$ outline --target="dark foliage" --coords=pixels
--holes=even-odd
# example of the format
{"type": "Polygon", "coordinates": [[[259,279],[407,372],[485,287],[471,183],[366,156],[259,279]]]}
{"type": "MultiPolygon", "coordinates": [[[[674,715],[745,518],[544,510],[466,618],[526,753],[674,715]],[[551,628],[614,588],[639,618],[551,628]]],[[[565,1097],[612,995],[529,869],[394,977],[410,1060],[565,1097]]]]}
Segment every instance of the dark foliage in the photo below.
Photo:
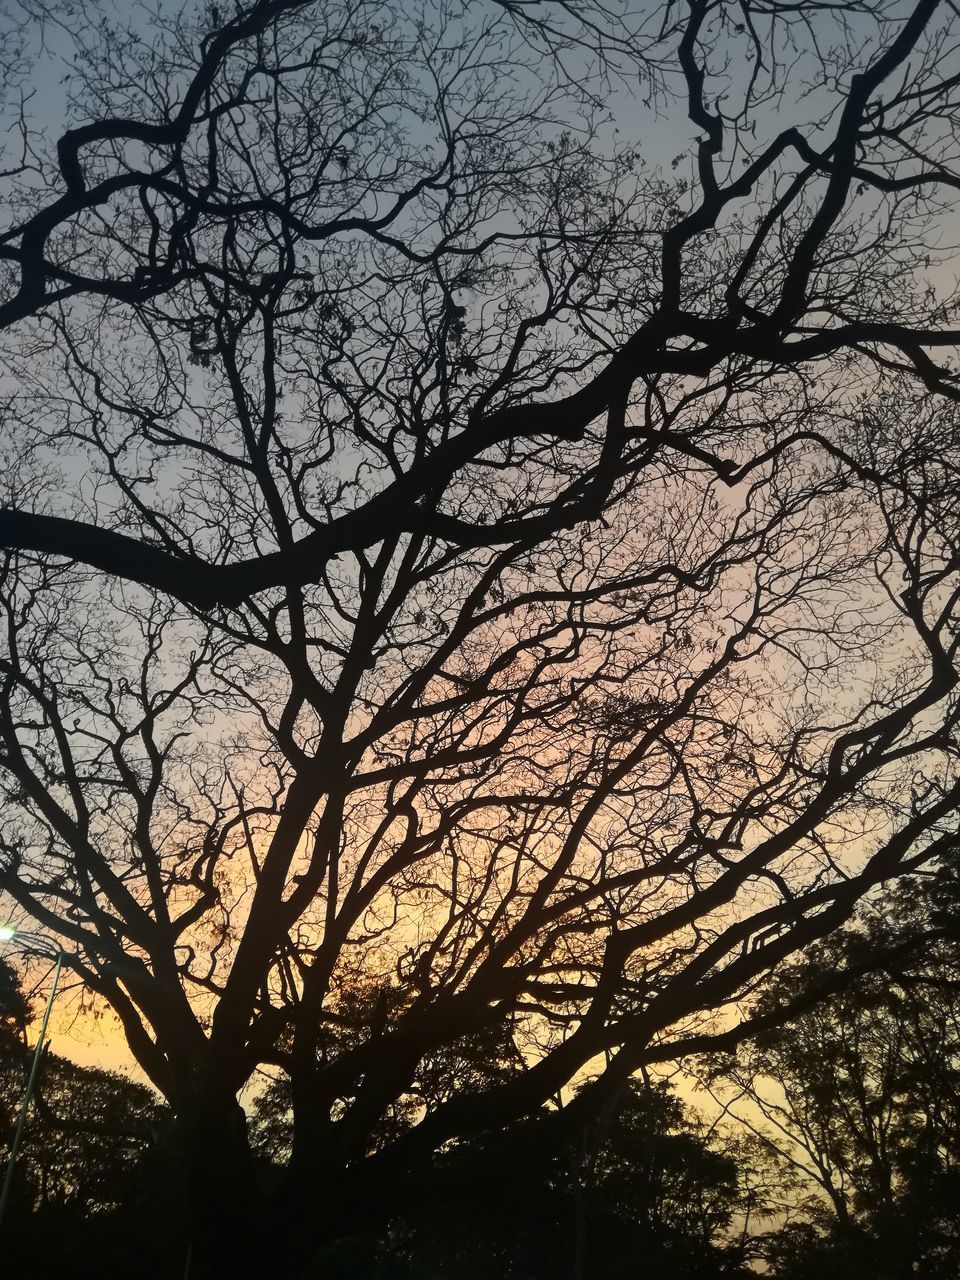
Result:
{"type": "Polygon", "coordinates": [[[957,863],[952,859],[928,877],[881,896],[864,911],[857,930],[822,944],[801,962],[778,973],[758,1003],[764,1010],[829,986],[839,989],[790,1024],[765,1033],[726,1060],[712,1062],[710,1073],[753,1103],[746,1115],[763,1114],[768,1141],[819,1194],[805,1204],[807,1220],[770,1237],[768,1253],[776,1277],[803,1280],[827,1273],[895,1280],[919,1275],[945,1280],[960,1273],[960,940],[957,933],[957,863]]]}
{"type": "MultiPolygon", "coordinates": [[[[34,1091],[4,1224],[2,1243],[4,1272],[75,1279],[125,1275],[134,1257],[139,1275],[168,1276],[182,1250],[171,1252],[158,1227],[162,1219],[178,1202],[169,1180],[176,1166],[164,1148],[170,1140],[170,1115],[153,1091],[117,1073],[83,1067],[45,1050],[34,1091]]],[[[14,968],[0,960],[0,1153],[7,1154],[33,1055],[24,1034],[30,1008],[14,968]]]]}

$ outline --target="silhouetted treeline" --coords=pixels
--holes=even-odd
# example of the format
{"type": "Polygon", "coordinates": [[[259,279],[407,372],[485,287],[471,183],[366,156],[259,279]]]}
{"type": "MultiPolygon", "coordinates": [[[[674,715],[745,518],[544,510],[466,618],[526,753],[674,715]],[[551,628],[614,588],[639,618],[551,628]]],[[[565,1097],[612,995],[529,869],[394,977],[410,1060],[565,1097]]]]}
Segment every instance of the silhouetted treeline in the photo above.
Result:
{"type": "MultiPolygon", "coordinates": [[[[703,1065],[700,1078],[729,1109],[726,1121],[707,1127],[666,1081],[634,1079],[606,1114],[596,1116],[575,1141],[542,1125],[515,1131],[509,1160],[495,1136],[461,1141],[435,1156],[389,1226],[367,1233],[355,1226],[315,1257],[304,1275],[394,1280],[445,1278],[705,1280],[767,1272],[778,1280],[820,1280],[824,1275],[901,1280],[913,1275],[950,1280],[960,1272],[960,934],[956,875],[944,871],[871,903],[854,927],[783,971],[758,998],[756,1015],[795,1002],[798,1017],[703,1065]]],[[[27,1129],[4,1233],[4,1258],[41,1276],[182,1275],[186,1254],[171,1116],[150,1090],[115,1073],[86,1069],[47,1052],[27,1129]]],[[[519,1069],[506,1042],[479,1036],[424,1069],[405,1109],[384,1117],[382,1140],[389,1143],[425,1108],[519,1069]]],[[[13,969],[0,961],[0,1138],[7,1149],[29,1064],[26,1032],[31,1010],[13,969]]],[[[252,1104],[251,1131],[266,1182],[291,1143],[287,1085],[280,1075],[252,1104]]],[[[340,1014],[324,1051],[345,1052],[390,1012],[391,996],[371,983],[342,994],[340,1014]]]]}
{"type": "MultiPolygon", "coordinates": [[[[0,1243],[4,1274],[75,1277],[123,1275],[134,1261],[143,1276],[168,1275],[171,1260],[158,1207],[169,1208],[170,1181],[166,1176],[166,1110],[152,1090],[115,1072],[82,1067],[47,1050],[44,1054],[21,1147],[0,1243]],[[156,1254],[159,1267],[151,1269],[156,1254]]],[[[0,959],[0,1146],[6,1161],[33,1051],[25,1042],[30,1006],[11,967],[0,959]]]]}
{"type": "Polygon", "coordinates": [[[793,1190],[792,1221],[766,1238],[763,1248],[776,1280],[818,1280],[832,1274],[852,1278],[954,1280],[960,1273],[960,881],[950,861],[935,872],[874,901],[863,910],[857,927],[821,944],[799,963],[783,970],[758,1000],[757,1014],[832,987],[839,988],[791,1023],[742,1043],[735,1052],[704,1065],[704,1073],[726,1100],[741,1098],[749,1105],[732,1107],[761,1136],[793,1190]]]}

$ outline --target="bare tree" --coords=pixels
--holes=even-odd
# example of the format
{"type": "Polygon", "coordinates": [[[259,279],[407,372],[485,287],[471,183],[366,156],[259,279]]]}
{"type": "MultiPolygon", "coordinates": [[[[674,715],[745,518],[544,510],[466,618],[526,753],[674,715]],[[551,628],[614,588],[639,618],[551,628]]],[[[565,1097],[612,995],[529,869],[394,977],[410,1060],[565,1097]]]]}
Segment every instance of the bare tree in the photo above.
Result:
{"type": "Polygon", "coordinates": [[[644,1065],[734,1042],[754,1025],[736,1010],[770,968],[846,920],[869,887],[926,862],[956,839],[957,368],[944,217],[956,185],[957,42],[951,5],[693,0],[659,5],[476,5],[256,0],[116,28],[22,0],[11,18],[46,68],[68,37],[76,48],[67,101],[76,122],[50,146],[24,91],[13,132],[3,262],[4,427],[1,887],[26,917],[63,939],[76,974],[115,1011],[135,1058],[175,1108],[191,1167],[197,1250],[249,1249],[249,1217],[282,1205],[291,1250],[422,1193],[430,1154],[452,1139],[537,1114],[543,1124],[580,1124],[644,1065]],[[289,1075],[295,1129],[286,1183],[270,1195],[257,1187],[237,1095],[263,1066],[289,1075]],[[418,1072],[480,1035],[512,1038],[516,1070],[416,1101],[418,1072]],[[364,1035],[331,1035],[344,998],[361,983],[383,990],[364,1035]],[[569,1101],[566,1084],[601,1063],[596,1082],[569,1101]]]}

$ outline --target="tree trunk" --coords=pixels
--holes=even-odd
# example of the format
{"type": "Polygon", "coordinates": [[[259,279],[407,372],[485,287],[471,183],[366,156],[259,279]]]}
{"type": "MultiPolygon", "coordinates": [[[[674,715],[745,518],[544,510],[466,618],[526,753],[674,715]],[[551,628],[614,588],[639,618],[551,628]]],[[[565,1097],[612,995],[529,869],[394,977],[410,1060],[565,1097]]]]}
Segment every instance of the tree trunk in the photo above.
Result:
{"type": "Polygon", "coordinates": [[[186,1245],[185,1276],[190,1280],[212,1280],[217,1276],[251,1274],[259,1254],[266,1253],[271,1232],[266,1216],[264,1198],[258,1187],[255,1166],[247,1138],[245,1116],[234,1095],[219,1096],[203,1090],[182,1113],[179,1128],[185,1157],[187,1200],[185,1208],[186,1245]]]}

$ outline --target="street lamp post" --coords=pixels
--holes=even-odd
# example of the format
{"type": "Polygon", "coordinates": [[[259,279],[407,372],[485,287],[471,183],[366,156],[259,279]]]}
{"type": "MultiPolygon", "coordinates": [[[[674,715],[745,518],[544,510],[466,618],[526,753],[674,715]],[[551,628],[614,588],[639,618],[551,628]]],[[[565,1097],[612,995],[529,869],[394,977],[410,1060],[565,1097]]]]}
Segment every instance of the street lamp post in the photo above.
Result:
{"type": "Polygon", "coordinates": [[[53,980],[47,1001],[33,1057],[26,1087],[21,1102],[16,1126],[0,1195],[0,1230],[2,1226],[11,1188],[22,1135],[38,1071],[48,1024],[64,958],[62,948],[43,935],[23,932],[12,926],[0,926],[0,942],[16,940],[25,950],[56,957],[53,980]]]}

